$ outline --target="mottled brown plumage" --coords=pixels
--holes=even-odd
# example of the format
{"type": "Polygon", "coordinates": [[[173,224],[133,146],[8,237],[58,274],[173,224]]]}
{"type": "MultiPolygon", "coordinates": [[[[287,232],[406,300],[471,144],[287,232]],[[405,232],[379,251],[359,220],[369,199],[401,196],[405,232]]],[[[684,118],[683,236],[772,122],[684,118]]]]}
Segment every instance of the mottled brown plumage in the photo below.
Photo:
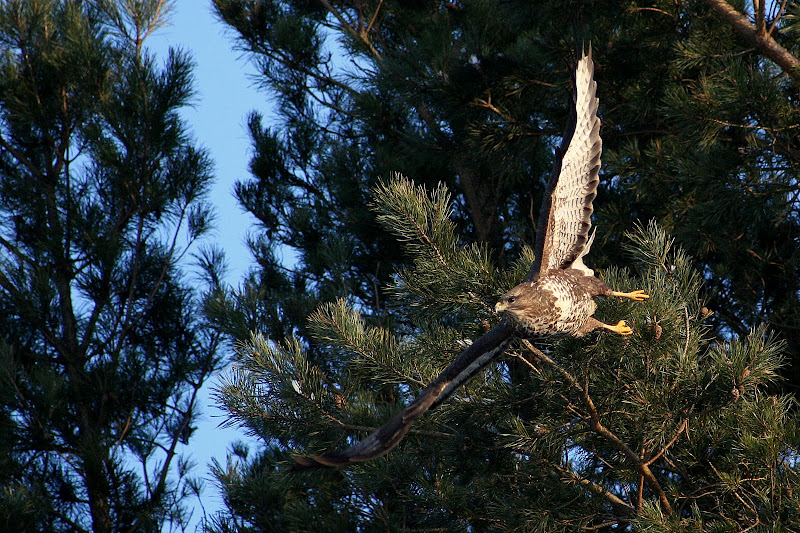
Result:
{"type": "Polygon", "coordinates": [[[579,336],[600,327],[624,335],[632,334],[632,330],[622,321],[615,325],[604,324],[591,316],[597,308],[593,298],[597,296],[618,296],[640,301],[649,297],[642,291],[623,293],[613,291],[584,264],[583,258],[589,253],[594,235],[589,235],[593,205],[598,186],[602,141],[599,133],[600,121],[597,115],[598,102],[590,52],[579,61],[576,70],[575,107],[563,141],[556,153],[556,160],[541,210],[537,230],[536,259],[524,281],[502,296],[495,307],[496,312],[501,313],[514,324],[517,334],[527,336],[554,334],[558,333],[579,336]]]}
{"type": "Polygon", "coordinates": [[[601,280],[576,269],[550,271],[536,280],[518,285],[502,296],[495,307],[496,312],[503,313],[514,326],[516,334],[523,337],[561,333],[578,337],[598,328],[603,328],[624,335],[632,334],[631,330],[624,321],[611,325],[600,322],[591,316],[596,309],[595,296],[618,296],[640,301],[649,297],[642,291],[623,293],[613,291],[601,280]]]}
{"type": "Polygon", "coordinates": [[[333,466],[343,466],[376,458],[390,451],[406,434],[415,420],[447,399],[456,389],[504,351],[515,334],[524,337],[553,334],[580,336],[600,327],[625,336],[633,332],[623,320],[615,325],[604,324],[592,317],[596,307],[594,296],[618,296],[640,301],[649,297],[642,291],[623,293],[613,291],[583,264],[583,257],[589,252],[594,235],[590,236],[592,203],[596,195],[602,143],[599,134],[600,122],[597,116],[596,84],[593,79],[593,65],[590,51],[581,58],[576,68],[574,109],[562,143],[556,153],[556,159],[540,214],[535,251],[536,259],[525,279],[501,297],[494,309],[504,317],[495,328],[475,341],[417,396],[416,400],[380,428],[352,447],[345,450],[312,457],[294,457],[298,468],[333,466]]]}

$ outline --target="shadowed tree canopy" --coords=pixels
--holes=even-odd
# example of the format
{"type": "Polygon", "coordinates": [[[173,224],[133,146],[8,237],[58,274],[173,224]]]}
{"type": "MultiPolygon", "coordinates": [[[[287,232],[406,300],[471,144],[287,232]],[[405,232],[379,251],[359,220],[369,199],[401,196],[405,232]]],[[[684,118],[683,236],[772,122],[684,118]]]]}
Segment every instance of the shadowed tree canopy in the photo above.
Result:
{"type": "MultiPolygon", "coordinates": [[[[666,3],[641,8],[626,2],[552,4],[532,2],[397,3],[393,2],[280,2],[215,0],[217,15],[236,33],[237,45],[258,68],[266,96],[274,97],[278,121],[268,126],[257,112],[248,121],[254,149],[252,178],[238,182],[238,200],[260,221],[250,243],[259,264],[242,295],[265,301],[257,317],[239,317],[237,336],[257,327],[278,337],[304,329],[305,317],[321,302],[346,295],[374,315],[388,314],[381,292],[396,265],[405,259],[363,208],[377,179],[397,170],[430,187],[443,181],[454,194],[454,219],[465,236],[486,246],[503,265],[519,255],[521,244],[534,242],[535,217],[569,107],[569,76],[581,43],[593,43],[601,105],[604,162],[596,213],[601,232],[595,248],[595,265],[625,264],[617,239],[634,221],[656,219],[685,248],[704,277],[712,324],[719,335],[744,334],[755,323],[768,323],[786,339],[794,361],[798,356],[799,226],[796,170],[798,135],[797,87],[792,77],[704,2],[666,3]],[[281,258],[289,246],[298,262],[289,271],[281,258]]],[[[779,13],[776,8],[759,19],[787,51],[796,49],[795,11],[779,13]]],[[[790,384],[800,383],[791,369],[790,384]]]]}
{"type": "MultiPolygon", "coordinates": [[[[206,308],[223,331],[242,341],[238,364],[219,396],[233,418],[268,443],[263,453],[217,469],[232,513],[217,525],[268,529],[323,522],[332,529],[559,530],[620,530],[743,529],[753,526],[795,527],[793,468],[797,432],[790,392],[800,385],[800,205],[798,201],[798,85],[792,59],[800,56],[796,7],[717,0],[677,2],[364,2],[214,0],[215,10],[258,71],[266,95],[276,99],[274,123],[251,114],[252,176],[238,182],[237,198],[260,221],[250,240],[257,266],[238,289],[221,289],[206,308]],[[571,74],[582,44],[592,42],[604,153],[594,217],[599,233],[588,261],[605,281],[636,287],[634,273],[654,299],[639,309],[627,309],[636,333],[625,346],[604,338],[515,347],[506,361],[423,421],[418,433],[381,461],[342,472],[289,477],[278,468],[292,454],[347,447],[396,413],[466,345],[494,324],[490,305],[528,271],[537,210],[568,113],[571,74]],[[397,170],[425,189],[386,187],[380,180],[397,170]],[[388,204],[398,216],[381,219],[388,204]]],[[[610,301],[604,312],[618,313],[610,301]]]]}

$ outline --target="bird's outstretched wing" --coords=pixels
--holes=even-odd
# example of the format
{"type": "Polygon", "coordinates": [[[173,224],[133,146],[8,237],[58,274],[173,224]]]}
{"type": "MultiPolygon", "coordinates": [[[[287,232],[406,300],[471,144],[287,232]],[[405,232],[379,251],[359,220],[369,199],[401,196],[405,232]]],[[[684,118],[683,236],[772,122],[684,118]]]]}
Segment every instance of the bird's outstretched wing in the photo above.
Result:
{"type": "MultiPolygon", "coordinates": [[[[541,268],[564,268],[581,257],[587,246],[593,200],[596,194],[601,146],[597,110],[596,85],[593,79],[593,66],[590,49],[577,65],[575,111],[561,146],[556,153],[556,161],[540,216],[536,250],[536,260],[526,280],[534,279],[541,268]]],[[[295,456],[295,469],[344,466],[377,458],[391,451],[408,432],[414,422],[428,410],[445,401],[457,388],[468,380],[506,349],[514,333],[513,326],[504,320],[493,329],[476,340],[466,349],[406,408],[360,442],[347,449],[316,456],[295,456]]]]}
{"type": "Polygon", "coordinates": [[[535,261],[524,281],[533,281],[538,278],[540,272],[568,267],[582,256],[589,243],[589,232],[591,225],[592,203],[596,195],[602,145],[599,133],[600,121],[597,116],[598,102],[596,95],[596,83],[593,78],[594,68],[590,49],[580,60],[576,69],[574,107],[560,147],[556,151],[556,159],[539,216],[535,252],[535,261]]]}
{"type": "Polygon", "coordinates": [[[503,352],[512,338],[514,328],[505,321],[501,321],[496,327],[476,340],[455,359],[437,378],[420,393],[416,399],[401,412],[371,434],[350,448],[317,456],[295,456],[295,469],[322,467],[338,467],[370,460],[381,456],[393,449],[408,432],[414,422],[428,410],[444,401],[456,388],[469,379],[489,362],[503,352]]]}

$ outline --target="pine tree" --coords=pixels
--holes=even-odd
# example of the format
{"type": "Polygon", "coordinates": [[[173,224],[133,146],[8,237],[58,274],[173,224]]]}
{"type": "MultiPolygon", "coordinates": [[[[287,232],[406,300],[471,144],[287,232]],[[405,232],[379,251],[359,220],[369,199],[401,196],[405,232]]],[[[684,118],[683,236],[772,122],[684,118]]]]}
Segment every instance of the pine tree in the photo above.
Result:
{"type": "Polygon", "coordinates": [[[480,1],[453,3],[336,2],[215,0],[216,13],[238,35],[238,45],[262,72],[260,80],[275,98],[279,125],[266,128],[257,112],[249,120],[253,148],[252,179],[239,182],[236,193],[243,207],[256,217],[263,231],[253,232],[251,246],[259,268],[225,308],[214,313],[236,339],[257,328],[277,338],[305,330],[305,319],[320,303],[346,296],[374,314],[387,315],[381,292],[403,256],[363,209],[378,178],[396,170],[431,188],[443,181],[454,195],[454,220],[464,234],[486,244],[502,266],[519,256],[521,243],[533,242],[534,219],[569,108],[569,79],[580,43],[592,43],[600,98],[604,165],[596,211],[602,231],[594,252],[595,265],[626,264],[617,239],[637,220],[655,219],[685,248],[704,277],[715,331],[745,336],[753,324],[768,323],[786,341],[791,363],[782,371],[791,390],[800,384],[798,250],[800,235],[795,171],[798,113],[796,83],[773,58],[774,47],[800,58],[796,9],[758,3],[763,35],[754,49],[752,35],[716,14],[723,1],[657,2],[642,8],[623,1],[603,5],[480,1]],[[296,264],[287,268],[281,256],[290,248],[296,264]]]}
{"type": "Polygon", "coordinates": [[[0,4],[0,290],[0,529],[11,531],[159,531],[188,524],[187,497],[200,490],[180,449],[193,435],[199,387],[219,364],[218,335],[204,328],[198,309],[198,296],[180,269],[189,247],[209,228],[210,210],[203,198],[212,176],[209,154],[195,146],[177,112],[192,99],[192,64],[187,54],[173,49],[162,65],[145,49],[145,38],[164,23],[170,4],[162,0],[132,2],[51,0],[33,2],[12,0],[0,4]]]}
{"type": "Polygon", "coordinates": [[[391,330],[371,323],[344,300],[324,305],[308,319],[314,343],[324,348],[336,365],[324,369],[312,363],[300,338],[272,341],[257,333],[238,346],[236,367],[219,395],[235,421],[269,444],[261,456],[216,467],[232,515],[218,521],[218,530],[323,530],[574,531],[584,528],[611,530],[628,527],[646,531],[744,530],[747,526],[790,531],[800,526],[796,460],[800,427],[791,396],[768,394],[782,362],[783,343],[761,328],[731,342],[720,343],[712,337],[700,296],[701,279],[686,255],[654,224],[630,232],[628,249],[641,276],[636,281],[628,270],[606,269],[603,279],[624,290],[643,286],[653,298],[641,306],[603,300],[598,315],[610,322],[624,316],[637,332],[631,339],[596,333],[585,339],[552,339],[541,345],[520,339],[503,361],[420,421],[403,443],[386,457],[342,471],[291,472],[292,452],[316,453],[350,445],[403,407],[470,341],[496,319],[490,311],[495,295],[528,270],[530,253],[508,272],[495,269],[485,246],[465,245],[456,234],[448,195],[442,187],[429,194],[401,178],[377,188],[374,207],[379,222],[401,242],[414,261],[397,275],[389,305],[408,319],[391,330]],[[508,381],[512,360],[529,369],[528,378],[508,381]]]}
{"type": "MultiPolygon", "coordinates": [[[[753,41],[707,6],[727,5],[724,1],[708,0],[687,4],[688,12],[675,14],[676,39],[668,50],[662,50],[664,61],[641,58],[639,68],[611,56],[604,64],[621,72],[607,72],[607,79],[618,80],[604,90],[606,106],[628,108],[628,112],[604,115],[605,171],[616,179],[615,187],[608,191],[609,203],[599,212],[598,223],[608,230],[606,235],[618,235],[634,221],[655,218],[694,259],[696,269],[703,273],[708,306],[715,311],[710,323],[723,338],[746,335],[755,324],[766,324],[785,341],[789,360],[782,373],[787,378],[786,387],[796,393],[800,385],[800,254],[800,207],[797,180],[800,113],[797,88],[800,78],[753,41]],[[629,83],[624,76],[632,67],[648,75],[639,82],[629,83]]],[[[750,26],[764,25],[762,42],[781,48],[791,57],[800,57],[796,7],[783,14],[778,4],[768,7],[756,1],[752,12],[761,13],[750,26]]],[[[599,250],[613,254],[613,248],[603,247],[599,250]]]]}
{"type": "MultiPolygon", "coordinates": [[[[800,217],[796,174],[797,81],[790,63],[774,58],[775,45],[800,58],[795,8],[758,2],[751,11],[756,34],[721,12],[723,0],[636,3],[481,2],[282,2],[215,0],[216,10],[262,73],[261,81],[278,99],[279,125],[268,129],[252,115],[253,178],[237,188],[240,201],[262,223],[251,244],[259,266],[238,290],[220,289],[208,310],[224,331],[243,342],[239,365],[221,399],[234,417],[263,439],[268,448],[247,460],[242,448],[219,473],[234,523],[265,529],[324,523],[335,529],[509,529],[574,530],[590,525],[661,530],[734,529],[769,524],[793,528],[795,423],[791,398],[780,393],[798,387],[800,217]],[[529,347],[519,344],[500,368],[467,387],[470,400],[440,407],[387,459],[346,472],[291,477],[280,469],[294,449],[317,453],[354,441],[398,411],[419,388],[494,320],[488,310],[495,297],[519,281],[530,262],[533,221],[569,107],[569,80],[576,50],[592,42],[605,152],[595,218],[600,229],[589,262],[620,288],[634,271],[660,293],[643,311],[606,303],[609,316],[633,316],[638,336],[625,345],[603,337],[529,347]],[[431,230],[415,249],[397,246],[415,226],[375,222],[363,207],[371,200],[386,206],[390,188],[375,189],[380,177],[399,170],[434,192],[442,181],[452,194],[451,230],[431,230]],[[470,251],[485,258],[437,263],[432,242],[442,256],[470,251]],[[601,425],[592,427],[592,409],[570,380],[589,388],[601,425]],[[277,255],[286,245],[296,251],[297,267],[287,268],[277,255]],[[670,234],[684,253],[667,253],[670,234]],[[638,222],[646,227],[625,238],[638,222]]],[[[422,205],[422,196],[406,192],[407,203],[422,205]]]]}
{"type": "Polygon", "coordinates": [[[543,181],[550,172],[553,142],[566,121],[569,98],[569,58],[575,54],[572,42],[555,51],[528,46],[538,26],[538,9],[477,1],[466,12],[454,7],[437,8],[421,3],[391,3],[391,10],[375,9],[379,3],[364,4],[362,16],[342,5],[337,7],[350,23],[342,24],[322,6],[305,2],[263,2],[216,0],[216,12],[240,37],[238,42],[262,72],[261,81],[275,97],[280,126],[266,127],[260,114],[252,114],[248,123],[255,156],[251,162],[252,180],[238,182],[236,196],[264,230],[253,234],[251,248],[259,268],[231,300],[235,307],[216,311],[233,337],[240,338],[256,328],[279,338],[297,331],[305,335],[306,318],[320,303],[347,296],[374,314],[388,315],[382,292],[402,258],[389,234],[377,227],[364,207],[379,176],[398,170],[431,187],[442,181],[456,194],[454,221],[477,242],[485,242],[502,263],[514,259],[522,242],[533,240],[528,216],[541,199],[543,181]],[[523,35],[500,21],[512,18],[534,29],[523,35]],[[288,271],[280,256],[289,247],[298,260],[288,271]],[[493,25],[486,33],[472,22],[479,20],[493,25]],[[332,59],[332,52],[349,59],[332,59]]]}

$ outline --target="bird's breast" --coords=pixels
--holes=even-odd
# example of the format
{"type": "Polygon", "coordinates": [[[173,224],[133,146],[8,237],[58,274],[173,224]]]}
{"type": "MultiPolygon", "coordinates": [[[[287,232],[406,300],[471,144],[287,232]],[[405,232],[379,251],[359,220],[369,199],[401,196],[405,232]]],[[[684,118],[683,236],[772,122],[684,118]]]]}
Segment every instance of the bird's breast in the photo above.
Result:
{"type": "Polygon", "coordinates": [[[539,305],[534,305],[522,316],[517,317],[520,326],[527,335],[566,334],[575,334],[595,311],[596,305],[591,295],[581,284],[577,283],[568,276],[557,272],[541,277],[531,288],[540,294],[539,305]]]}

